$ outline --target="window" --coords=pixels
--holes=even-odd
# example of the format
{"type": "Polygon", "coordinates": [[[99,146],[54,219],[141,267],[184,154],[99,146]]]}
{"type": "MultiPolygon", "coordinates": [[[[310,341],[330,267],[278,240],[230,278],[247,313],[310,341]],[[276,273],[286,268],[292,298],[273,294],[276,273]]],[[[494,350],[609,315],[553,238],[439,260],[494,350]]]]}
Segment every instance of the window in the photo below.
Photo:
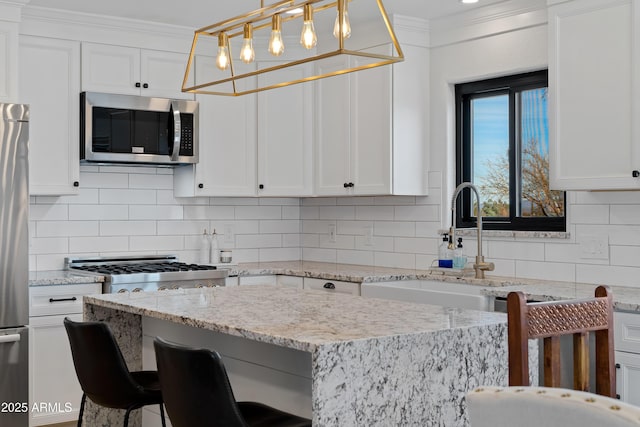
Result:
{"type": "MultiPolygon", "coordinates": [[[[547,70],[456,85],[456,101],[457,145],[456,149],[457,163],[456,184],[467,181],[472,182],[478,190],[483,206],[483,225],[486,229],[513,230],[565,231],[565,193],[561,191],[551,191],[549,187],[547,96],[548,74],[547,70]]],[[[476,227],[477,202],[469,190],[465,188],[457,202],[456,227],[476,227]]]]}

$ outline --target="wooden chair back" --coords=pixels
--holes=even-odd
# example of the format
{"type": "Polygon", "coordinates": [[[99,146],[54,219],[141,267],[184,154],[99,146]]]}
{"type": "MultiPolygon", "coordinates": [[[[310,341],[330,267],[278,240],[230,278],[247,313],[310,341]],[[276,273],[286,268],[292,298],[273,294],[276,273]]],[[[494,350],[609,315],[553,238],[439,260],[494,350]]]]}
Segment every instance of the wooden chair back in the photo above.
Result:
{"type": "Polygon", "coordinates": [[[560,387],[560,336],[573,334],[573,369],[574,373],[573,386],[574,390],[589,391],[589,333],[595,333],[595,371],[596,394],[612,397],[616,396],[613,325],[613,307],[612,296],[607,286],[600,286],[596,289],[594,298],[535,303],[527,303],[523,292],[510,292],[507,299],[508,324],[509,372],[509,386],[529,386],[528,340],[542,338],[544,342],[544,365],[543,369],[544,387],[560,387]]]}

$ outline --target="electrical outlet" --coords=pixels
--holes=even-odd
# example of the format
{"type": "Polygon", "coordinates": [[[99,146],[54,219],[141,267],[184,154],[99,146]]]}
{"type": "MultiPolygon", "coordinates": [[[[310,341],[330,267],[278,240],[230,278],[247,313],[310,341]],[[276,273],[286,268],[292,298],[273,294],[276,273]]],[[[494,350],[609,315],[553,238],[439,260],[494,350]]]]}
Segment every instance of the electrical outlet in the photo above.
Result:
{"type": "Polygon", "coordinates": [[[580,242],[580,258],[585,259],[596,259],[609,260],[609,244],[607,236],[585,236],[580,242]]]}
{"type": "Polygon", "coordinates": [[[235,244],[235,234],[234,225],[232,224],[224,224],[223,228],[224,240],[223,240],[225,244],[235,244]]]}
{"type": "Polygon", "coordinates": [[[329,242],[336,242],[336,224],[329,224],[328,227],[329,242]]]}
{"type": "Polygon", "coordinates": [[[365,245],[370,246],[374,245],[373,244],[373,233],[374,229],[372,225],[371,225],[364,227],[365,245]]]}

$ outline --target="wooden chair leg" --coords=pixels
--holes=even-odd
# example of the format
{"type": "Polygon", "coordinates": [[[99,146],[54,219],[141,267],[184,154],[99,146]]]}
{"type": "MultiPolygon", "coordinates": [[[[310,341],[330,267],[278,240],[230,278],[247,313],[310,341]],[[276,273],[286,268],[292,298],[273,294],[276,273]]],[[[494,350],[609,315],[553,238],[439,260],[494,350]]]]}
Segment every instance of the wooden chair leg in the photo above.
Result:
{"type": "Polygon", "coordinates": [[[83,415],[86,399],[86,395],[84,392],[81,399],[81,402],[78,420],[77,427],[81,427],[82,425],[82,421],[83,415]]]}

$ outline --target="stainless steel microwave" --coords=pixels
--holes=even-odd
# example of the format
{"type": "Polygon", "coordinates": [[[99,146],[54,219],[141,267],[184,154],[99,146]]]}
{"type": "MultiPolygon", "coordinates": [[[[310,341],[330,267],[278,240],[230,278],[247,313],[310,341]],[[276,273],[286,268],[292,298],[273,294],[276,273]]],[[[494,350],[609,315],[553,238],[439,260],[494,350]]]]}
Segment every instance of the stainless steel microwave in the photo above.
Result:
{"type": "Polygon", "coordinates": [[[81,97],[81,121],[80,160],[84,163],[123,163],[127,164],[172,165],[194,164],[198,162],[198,103],[194,101],[89,92],[82,92],[81,97]]]}

